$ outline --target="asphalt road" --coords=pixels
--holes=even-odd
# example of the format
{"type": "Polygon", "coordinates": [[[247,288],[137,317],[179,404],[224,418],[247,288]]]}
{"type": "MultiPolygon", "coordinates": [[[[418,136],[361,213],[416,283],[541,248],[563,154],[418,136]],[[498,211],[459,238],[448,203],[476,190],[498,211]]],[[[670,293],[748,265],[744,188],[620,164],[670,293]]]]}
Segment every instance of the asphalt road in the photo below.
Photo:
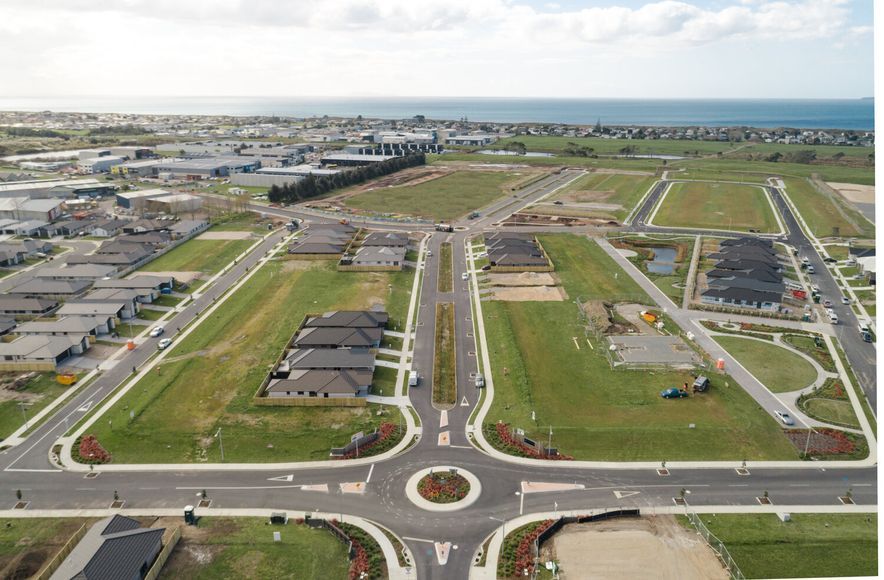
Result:
{"type": "MultiPolygon", "coordinates": [[[[183,508],[205,489],[215,508],[250,507],[360,515],[388,527],[405,539],[414,557],[418,578],[467,578],[474,551],[499,524],[491,517],[509,519],[525,512],[638,506],[651,513],[657,507],[670,506],[683,488],[690,505],[756,505],[766,490],[775,505],[787,507],[801,505],[840,506],[837,497],[851,488],[856,504],[877,505],[876,468],[816,469],[810,463],[798,470],[749,465],[751,475],[738,475],[734,469],[706,468],[675,470],[663,478],[652,468],[581,469],[561,464],[517,464],[496,460],[469,445],[465,433],[467,418],[477,402],[477,392],[469,376],[477,369],[469,297],[460,275],[466,270],[464,240],[577,176],[573,171],[546,179],[520,192],[485,209],[480,219],[458,223],[454,234],[432,232],[428,245],[434,254],[427,261],[421,288],[413,364],[423,377],[422,385],[408,393],[421,419],[423,434],[413,446],[396,457],[368,465],[336,463],[321,467],[295,470],[257,464],[240,470],[180,468],[101,472],[97,477],[55,469],[46,459],[54,441],[81,417],[83,404],[96,405],[155,352],[155,338],[145,342],[92,384],[73,396],[23,444],[0,454],[0,475],[11,506],[18,488],[33,509],[108,508],[116,491],[131,509],[183,508]],[[405,481],[418,469],[439,465],[457,465],[477,475],[483,490],[473,506],[451,513],[426,512],[412,504],[405,494],[405,481]],[[441,412],[431,402],[435,304],[441,300],[455,303],[458,401],[448,412],[448,427],[440,427],[441,412]],[[439,245],[446,240],[454,245],[454,289],[442,295],[437,290],[439,245]],[[584,489],[517,496],[523,481],[580,484],[584,489]],[[433,548],[434,541],[452,541],[456,546],[445,566],[438,565],[433,548]],[[343,494],[339,483],[367,482],[364,494],[343,494]],[[328,493],[300,489],[306,484],[328,484],[328,493]],[[438,445],[438,434],[449,430],[451,446],[438,445]]],[[[241,277],[284,234],[276,233],[164,326],[168,329],[185,326],[241,277]]],[[[254,210],[278,216],[307,218],[314,223],[333,220],[307,215],[292,209],[257,206],[254,210]]],[[[406,224],[383,224],[388,229],[428,230],[406,224]]],[[[641,217],[652,202],[650,198],[637,215],[634,228],[642,229],[641,217]]]]}

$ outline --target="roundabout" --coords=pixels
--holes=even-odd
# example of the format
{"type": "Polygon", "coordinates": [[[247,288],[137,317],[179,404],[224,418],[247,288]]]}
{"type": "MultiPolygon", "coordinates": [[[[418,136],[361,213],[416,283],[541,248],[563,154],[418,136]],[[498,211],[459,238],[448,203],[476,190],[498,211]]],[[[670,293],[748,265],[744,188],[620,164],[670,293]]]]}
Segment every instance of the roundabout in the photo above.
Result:
{"type": "Polygon", "coordinates": [[[408,479],[405,489],[406,495],[411,502],[418,507],[428,511],[441,512],[456,511],[472,505],[480,496],[482,487],[478,478],[470,472],[458,467],[444,465],[422,469],[415,473],[408,479]]]}

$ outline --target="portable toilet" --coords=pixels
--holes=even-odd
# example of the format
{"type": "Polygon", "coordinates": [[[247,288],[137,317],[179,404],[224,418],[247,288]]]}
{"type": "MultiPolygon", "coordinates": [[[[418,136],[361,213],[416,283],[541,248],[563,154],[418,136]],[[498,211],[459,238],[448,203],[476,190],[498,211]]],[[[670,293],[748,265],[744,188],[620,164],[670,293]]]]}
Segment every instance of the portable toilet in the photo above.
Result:
{"type": "Polygon", "coordinates": [[[719,358],[716,363],[716,368],[719,370],[724,370],[725,366],[725,362],[723,358],[719,358]]]}
{"type": "Polygon", "coordinates": [[[184,509],[184,518],[185,524],[190,525],[196,525],[195,509],[193,505],[187,505],[184,509]]]}

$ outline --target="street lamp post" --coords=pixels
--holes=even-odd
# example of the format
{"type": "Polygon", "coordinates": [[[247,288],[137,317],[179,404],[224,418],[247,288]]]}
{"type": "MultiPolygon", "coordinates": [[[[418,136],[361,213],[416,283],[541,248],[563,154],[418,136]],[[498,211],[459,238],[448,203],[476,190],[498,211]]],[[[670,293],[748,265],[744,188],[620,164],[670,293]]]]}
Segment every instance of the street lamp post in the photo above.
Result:
{"type": "Polygon", "coordinates": [[[220,426],[215,435],[219,440],[219,444],[221,459],[222,463],[224,460],[224,451],[223,447],[222,428],[221,430],[220,426]]]}
{"type": "Polygon", "coordinates": [[[26,413],[26,405],[24,402],[20,402],[19,407],[22,413],[24,421],[24,425],[26,430],[29,428],[28,421],[26,413]]]}

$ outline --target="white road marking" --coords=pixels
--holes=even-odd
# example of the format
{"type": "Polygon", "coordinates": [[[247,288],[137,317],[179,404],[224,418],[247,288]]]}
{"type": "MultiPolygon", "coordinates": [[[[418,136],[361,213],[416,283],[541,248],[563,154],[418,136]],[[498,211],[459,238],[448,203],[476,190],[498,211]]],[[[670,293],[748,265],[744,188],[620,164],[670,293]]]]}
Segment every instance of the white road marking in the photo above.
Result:
{"type": "Polygon", "coordinates": [[[433,540],[405,536],[404,536],[403,535],[402,539],[412,541],[428,543],[434,544],[436,542],[433,540]]]}
{"type": "Polygon", "coordinates": [[[370,465],[370,467],[368,475],[366,479],[366,483],[369,483],[372,475],[375,464],[374,463],[370,465]]]}
{"type": "Polygon", "coordinates": [[[467,399],[466,396],[464,396],[461,401],[460,406],[470,407],[470,404],[467,399]]]}
{"type": "Polygon", "coordinates": [[[617,499],[621,499],[632,496],[637,495],[641,492],[637,491],[624,491],[614,490],[613,493],[617,499]]]}
{"type": "Polygon", "coordinates": [[[89,401],[85,403],[76,410],[79,412],[88,412],[93,404],[93,400],[89,400],[89,401]]]}
{"type": "Polygon", "coordinates": [[[268,478],[268,481],[277,481],[292,482],[294,478],[294,474],[290,474],[288,475],[280,476],[276,477],[268,478]]]}

